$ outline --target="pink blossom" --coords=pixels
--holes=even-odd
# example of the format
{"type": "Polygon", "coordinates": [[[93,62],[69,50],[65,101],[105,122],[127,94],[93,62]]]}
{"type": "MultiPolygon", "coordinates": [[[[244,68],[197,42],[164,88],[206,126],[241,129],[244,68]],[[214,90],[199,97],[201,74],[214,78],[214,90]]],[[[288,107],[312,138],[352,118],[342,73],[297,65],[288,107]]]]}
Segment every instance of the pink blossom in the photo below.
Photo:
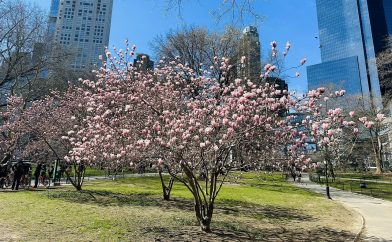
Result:
{"type": "Polygon", "coordinates": [[[376,115],[376,120],[380,122],[381,122],[385,119],[385,115],[380,113],[376,115]]]}

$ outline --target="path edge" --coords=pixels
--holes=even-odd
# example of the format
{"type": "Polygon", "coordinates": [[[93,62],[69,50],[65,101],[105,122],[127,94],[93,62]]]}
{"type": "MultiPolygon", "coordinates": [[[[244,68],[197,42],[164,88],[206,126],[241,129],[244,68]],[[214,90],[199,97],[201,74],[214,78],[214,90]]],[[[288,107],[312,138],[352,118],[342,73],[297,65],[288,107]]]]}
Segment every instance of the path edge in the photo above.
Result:
{"type": "Polygon", "coordinates": [[[362,219],[362,224],[361,228],[357,234],[356,235],[353,241],[354,242],[359,242],[361,238],[365,231],[366,225],[366,221],[362,214],[360,212],[356,211],[355,212],[359,213],[362,219]]]}

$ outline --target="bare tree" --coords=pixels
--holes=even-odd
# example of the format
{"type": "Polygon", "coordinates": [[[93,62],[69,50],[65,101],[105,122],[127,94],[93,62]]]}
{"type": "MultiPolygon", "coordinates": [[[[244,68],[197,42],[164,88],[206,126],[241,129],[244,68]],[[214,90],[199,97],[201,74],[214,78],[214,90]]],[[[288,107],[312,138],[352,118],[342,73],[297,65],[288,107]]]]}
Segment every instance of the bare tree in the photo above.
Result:
{"type": "Polygon", "coordinates": [[[381,89],[381,90],[383,97],[383,104],[385,105],[389,105],[389,101],[392,97],[392,36],[390,36],[386,38],[385,43],[386,48],[383,52],[379,53],[376,59],[381,89]]]}
{"type": "Polygon", "coordinates": [[[52,44],[47,34],[47,15],[38,7],[21,0],[4,0],[0,2],[0,92],[1,96],[0,101],[0,107],[6,105],[6,95],[22,95],[25,101],[29,101],[39,99],[45,96],[52,90],[56,89],[65,90],[69,81],[73,80],[77,80],[81,73],[76,73],[71,71],[69,62],[75,53],[60,47],[52,44]]]}
{"type": "MultiPolygon", "coordinates": [[[[214,9],[210,9],[210,12],[217,22],[219,22],[223,19],[228,16],[233,24],[241,23],[244,22],[247,17],[252,17],[256,21],[262,20],[262,16],[258,14],[255,8],[255,0],[222,0],[218,7],[214,9]]],[[[172,10],[177,11],[179,17],[182,17],[182,10],[185,3],[190,1],[182,0],[166,0],[166,10],[168,11],[172,10]]]]}
{"type": "Polygon", "coordinates": [[[0,3],[0,61],[1,65],[0,78],[0,88],[13,95],[17,91],[28,87],[38,78],[46,64],[46,58],[43,57],[46,52],[44,43],[46,28],[46,15],[37,7],[20,0],[7,0],[0,3]]]}
{"type": "MultiPolygon", "coordinates": [[[[223,33],[212,33],[205,28],[197,27],[186,28],[176,31],[172,31],[163,36],[157,36],[154,41],[153,48],[158,59],[164,58],[170,61],[175,60],[183,64],[188,66],[194,70],[200,75],[211,66],[217,67],[221,61],[216,59],[216,56],[221,56],[229,58],[232,65],[238,61],[238,50],[241,32],[236,28],[228,26],[223,33]]],[[[216,72],[212,74],[218,78],[221,73],[216,72]]],[[[235,68],[231,69],[234,71],[235,68]]]]}

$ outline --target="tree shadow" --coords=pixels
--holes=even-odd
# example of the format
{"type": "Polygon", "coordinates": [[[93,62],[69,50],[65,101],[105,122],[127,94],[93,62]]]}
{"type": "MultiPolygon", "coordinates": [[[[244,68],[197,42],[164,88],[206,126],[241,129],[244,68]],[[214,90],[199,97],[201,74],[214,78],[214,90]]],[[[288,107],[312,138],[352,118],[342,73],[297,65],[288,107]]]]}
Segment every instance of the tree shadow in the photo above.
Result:
{"type": "Polygon", "coordinates": [[[176,231],[172,231],[164,230],[164,233],[160,233],[160,228],[149,228],[145,231],[155,234],[159,233],[160,235],[154,237],[155,241],[206,241],[210,242],[223,241],[301,241],[320,241],[329,242],[352,241],[355,236],[355,234],[345,231],[338,231],[325,227],[309,230],[288,229],[283,227],[277,228],[265,228],[261,229],[250,226],[238,228],[237,224],[221,224],[215,223],[212,229],[213,233],[205,233],[201,231],[195,226],[188,226],[176,231]]]}
{"type": "Polygon", "coordinates": [[[220,200],[216,206],[216,213],[220,214],[219,213],[236,216],[241,214],[241,215],[257,219],[264,219],[264,218],[281,220],[286,221],[296,220],[307,221],[311,221],[315,218],[304,213],[300,210],[291,208],[291,209],[286,208],[277,206],[265,206],[246,202],[235,200],[220,200]]]}
{"type": "MultiPolygon", "coordinates": [[[[194,205],[192,199],[176,198],[172,199],[169,201],[164,201],[161,196],[160,196],[155,193],[138,193],[126,194],[109,191],[86,190],[81,192],[73,191],[49,191],[45,194],[52,199],[59,199],[71,202],[85,204],[89,203],[101,206],[150,206],[163,208],[167,211],[178,210],[193,211],[194,205]]],[[[265,218],[286,221],[298,220],[305,221],[311,221],[313,218],[297,209],[291,209],[275,206],[266,206],[235,200],[228,200],[224,199],[216,202],[215,207],[215,214],[221,214],[237,216],[243,216],[260,220],[265,218]]]]}
{"type": "Polygon", "coordinates": [[[193,211],[193,202],[190,200],[178,198],[168,201],[164,201],[161,196],[160,196],[155,193],[135,193],[129,194],[119,193],[108,191],[86,190],[80,192],[74,191],[52,191],[47,193],[46,196],[52,199],[60,199],[69,202],[85,204],[92,204],[102,206],[151,206],[160,207],[166,209],[176,209],[193,211]]]}
{"type": "MultiPolygon", "coordinates": [[[[285,225],[294,221],[315,221],[313,217],[308,215],[297,209],[291,209],[275,206],[263,206],[246,202],[234,200],[220,200],[216,203],[215,216],[224,215],[229,215],[235,219],[221,217],[213,221],[212,226],[212,233],[205,233],[201,231],[198,226],[169,227],[144,227],[142,233],[156,241],[327,241],[352,241],[356,235],[346,231],[339,231],[325,227],[310,229],[301,229],[285,225]],[[252,224],[243,224],[234,218],[242,216],[259,220],[268,219],[273,219],[279,223],[272,223],[277,227],[271,228],[263,228],[252,226],[252,224]]],[[[73,191],[67,191],[53,190],[47,192],[46,196],[52,199],[58,199],[70,202],[85,204],[92,204],[100,206],[134,206],[157,207],[161,208],[165,211],[176,211],[180,210],[193,212],[193,201],[190,199],[176,198],[170,201],[164,201],[157,193],[138,193],[126,194],[109,191],[86,190],[81,192],[73,191]]],[[[186,223],[183,225],[190,225],[186,223]]]]}

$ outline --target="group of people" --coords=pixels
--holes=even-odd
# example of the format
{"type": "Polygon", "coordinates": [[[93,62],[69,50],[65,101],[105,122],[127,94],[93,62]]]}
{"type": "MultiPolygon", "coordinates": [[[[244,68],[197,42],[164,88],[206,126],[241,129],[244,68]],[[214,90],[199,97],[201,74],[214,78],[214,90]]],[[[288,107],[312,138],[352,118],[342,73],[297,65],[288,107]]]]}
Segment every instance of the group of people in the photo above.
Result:
{"type": "Polygon", "coordinates": [[[21,185],[26,186],[28,186],[30,181],[31,173],[31,165],[29,162],[25,162],[21,160],[19,160],[15,162],[8,161],[7,163],[0,166],[0,188],[3,188],[11,186],[12,190],[18,190],[21,185]]]}
{"type": "MultiPolygon", "coordinates": [[[[26,187],[30,187],[31,183],[32,175],[32,166],[30,162],[26,162],[21,160],[17,160],[19,161],[13,162],[9,161],[8,163],[0,165],[0,188],[7,188],[11,186],[11,190],[18,190],[20,186],[26,187]]],[[[49,170],[46,164],[38,163],[35,169],[34,174],[35,181],[34,182],[34,188],[37,188],[39,184],[46,186],[48,182],[50,185],[50,178],[53,178],[54,167],[50,165],[49,170]]]]}
{"type": "Polygon", "coordinates": [[[53,177],[54,167],[51,165],[48,170],[46,164],[38,163],[36,168],[34,172],[34,177],[35,179],[34,184],[34,188],[37,188],[39,184],[43,184],[41,185],[46,186],[46,182],[47,180],[50,186],[50,179],[53,177]]]}

